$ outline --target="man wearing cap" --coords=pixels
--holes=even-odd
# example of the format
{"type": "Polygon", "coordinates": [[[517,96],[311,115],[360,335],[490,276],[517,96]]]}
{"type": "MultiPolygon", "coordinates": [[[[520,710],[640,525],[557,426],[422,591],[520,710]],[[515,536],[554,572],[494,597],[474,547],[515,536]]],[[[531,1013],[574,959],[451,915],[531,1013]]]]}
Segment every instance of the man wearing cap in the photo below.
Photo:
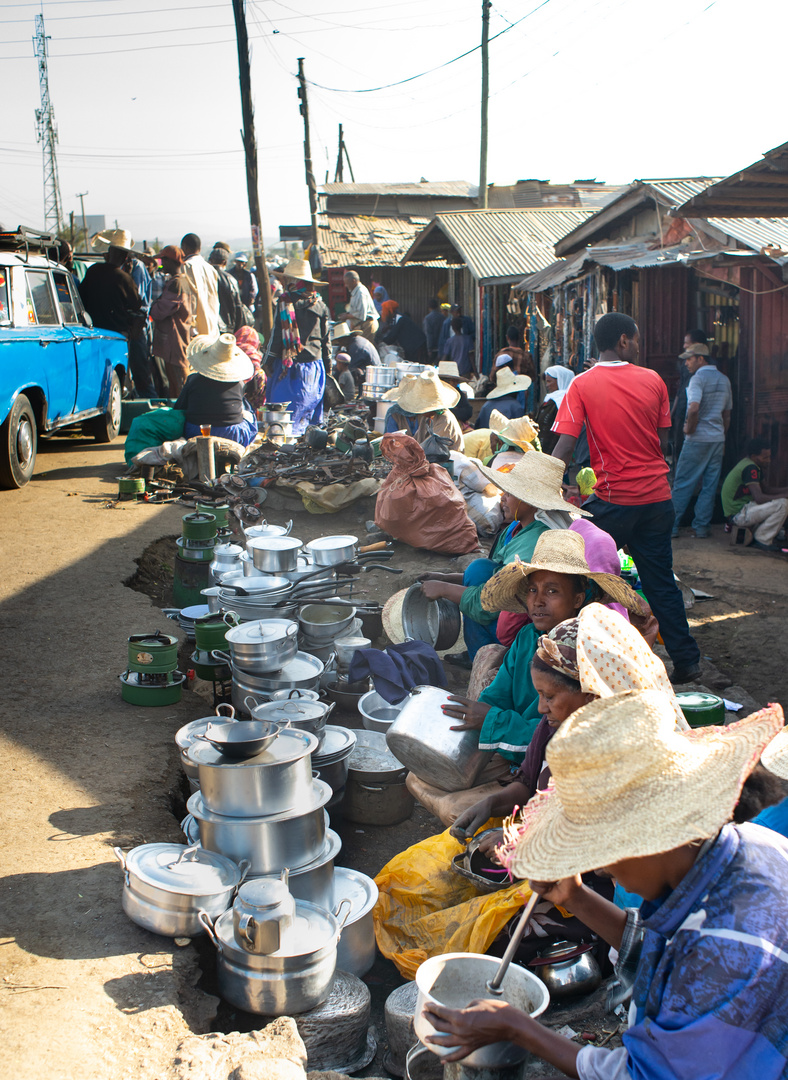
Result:
{"type": "Polygon", "coordinates": [[[220,329],[224,332],[234,333],[244,325],[249,325],[253,320],[245,308],[242,301],[239,287],[235,278],[226,270],[229,251],[229,245],[218,241],[209,255],[208,263],[216,270],[218,277],[217,287],[218,291],[220,329]]]}
{"type": "Polygon", "coordinates": [[[696,488],[700,483],[700,490],[695,507],[692,525],[696,539],[709,537],[716,493],[722,467],[726,434],[729,428],[732,405],[731,383],[710,359],[707,344],[693,343],[680,356],[686,363],[690,378],[687,388],[687,409],[684,427],[684,441],[676,467],[672,494],[675,516],[672,536],[677,537],[680,523],[696,488]]]}
{"type": "Polygon", "coordinates": [[[670,681],[678,685],[696,680],[700,672],[700,651],[689,630],[683,599],[674,577],[671,535],[675,519],[664,452],[667,447],[671,423],[666,385],[656,372],[638,365],[640,335],[635,321],[620,312],[611,312],[599,318],[593,331],[600,357],[592,367],[573,378],[561,403],[553,429],[560,437],[552,453],[568,466],[582,428],[586,424],[592,467],[597,479],[593,494],[584,505],[599,527],[610,533],[619,548],[627,545],[635,563],[648,601],[659,623],[661,635],[674,666],[670,681]]]}
{"type": "Polygon", "coordinates": [[[187,233],[182,239],[180,246],[184,256],[184,273],[192,288],[196,298],[195,330],[197,334],[215,337],[219,334],[219,316],[218,275],[215,269],[201,256],[201,238],[193,233],[187,233]]]}
{"type": "Polygon", "coordinates": [[[228,272],[237,281],[243,303],[252,311],[258,291],[257,277],[247,268],[248,257],[245,251],[237,251],[233,257],[234,263],[228,272]]]}
{"type": "Polygon", "coordinates": [[[163,269],[169,276],[161,295],[151,306],[151,316],[154,322],[153,353],[157,366],[165,372],[171,396],[178,396],[188,375],[187,347],[192,334],[196,304],[195,294],[184,272],[184,258],[182,250],[174,245],[168,245],[161,250],[160,257],[163,269]]]}
{"type": "Polygon", "coordinates": [[[349,301],[346,313],[347,320],[352,329],[359,330],[371,343],[375,338],[375,334],[378,329],[378,313],[368,289],[360,281],[359,275],[355,271],[349,270],[344,275],[344,283],[349,295],[349,301]]]}
{"type": "Polygon", "coordinates": [[[351,359],[348,353],[341,351],[335,356],[336,380],[344,397],[345,401],[352,401],[356,396],[356,386],[354,378],[350,371],[350,365],[351,359]]]}
{"type": "Polygon", "coordinates": [[[528,375],[515,375],[511,367],[512,357],[505,353],[498,356],[496,363],[496,387],[489,392],[476,421],[476,427],[484,428],[489,426],[489,417],[493,410],[497,410],[509,419],[514,419],[526,414],[526,393],[532,381],[528,375]]]}
{"type": "Polygon", "coordinates": [[[359,371],[363,372],[367,366],[380,366],[380,357],[377,349],[374,344],[363,336],[360,331],[351,329],[347,322],[342,322],[334,325],[331,332],[331,344],[338,347],[350,356],[350,371],[354,374],[359,371]]]}
{"type": "Polygon", "coordinates": [[[679,358],[678,365],[679,380],[677,390],[670,409],[672,424],[671,442],[672,446],[672,458],[674,469],[684,440],[684,425],[686,417],[687,403],[687,388],[691,374],[682,358],[693,345],[701,344],[708,345],[707,334],[702,329],[687,330],[684,336],[683,351],[679,358]]]}

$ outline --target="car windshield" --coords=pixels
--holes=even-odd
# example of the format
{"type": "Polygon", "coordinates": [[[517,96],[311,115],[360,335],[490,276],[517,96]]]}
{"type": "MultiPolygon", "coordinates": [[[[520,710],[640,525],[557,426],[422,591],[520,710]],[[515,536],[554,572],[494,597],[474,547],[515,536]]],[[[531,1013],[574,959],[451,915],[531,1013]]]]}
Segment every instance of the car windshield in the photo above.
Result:
{"type": "Polygon", "coordinates": [[[54,271],[53,276],[54,284],[62,315],[64,324],[75,324],[79,323],[78,314],[72,293],[69,288],[68,275],[60,271],[54,271]]]}

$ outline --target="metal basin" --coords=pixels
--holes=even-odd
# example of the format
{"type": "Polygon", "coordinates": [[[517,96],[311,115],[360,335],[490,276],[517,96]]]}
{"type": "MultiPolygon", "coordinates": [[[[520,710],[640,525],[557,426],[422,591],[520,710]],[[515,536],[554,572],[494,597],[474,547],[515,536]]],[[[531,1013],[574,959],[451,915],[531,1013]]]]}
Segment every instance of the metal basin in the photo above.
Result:
{"type": "Polygon", "coordinates": [[[298,621],[302,631],[312,642],[328,645],[334,641],[354,620],[356,613],[356,608],[339,605],[332,606],[330,600],[325,603],[305,605],[299,609],[298,621]]]}
{"type": "MultiPolygon", "coordinates": [[[[420,965],[416,973],[416,982],[419,989],[414,1022],[415,1034],[438,1058],[450,1054],[453,1048],[424,1043],[425,1038],[438,1033],[424,1015],[423,1008],[426,1003],[433,1002],[452,1008],[462,1009],[475,1000],[490,997],[486,984],[494,976],[500,965],[500,958],[477,954],[450,953],[432,957],[420,965]]],[[[502,1000],[536,1018],[548,1008],[550,996],[545,985],[530,972],[511,963],[502,982],[502,1000]]],[[[516,1065],[531,1058],[529,1051],[510,1042],[497,1042],[479,1048],[463,1059],[463,1066],[491,1069],[516,1065]]]]}
{"type": "Polygon", "coordinates": [[[403,703],[392,704],[388,702],[374,690],[363,695],[358,703],[358,709],[363,719],[364,727],[368,730],[386,734],[400,713],[403,703]]]}

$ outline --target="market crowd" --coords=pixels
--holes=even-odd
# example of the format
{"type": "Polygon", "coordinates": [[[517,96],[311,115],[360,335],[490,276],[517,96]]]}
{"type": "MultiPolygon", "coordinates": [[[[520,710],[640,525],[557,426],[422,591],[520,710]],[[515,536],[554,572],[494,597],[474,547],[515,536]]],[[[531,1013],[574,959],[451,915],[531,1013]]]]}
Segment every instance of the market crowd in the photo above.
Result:
{"type": "Polygon", "coordinates": [[[375,927],[379,948],[410,979],[425,958],[447,952],[503,953],[526,899],[538,900],[515,959],[526,966],[559,940],[592,950],[611,982],[610,1003],[630,1010],[622,1048],[586,1045],[556,1033],[501,998],[468,1002],[463,1008],[427,1004],[433,1044],[458,1061],[480,1046],[504,1040],[517,1043],[567,1075],[588,1080],[788,1077],[788,1021],[781,1006],[788,987],[788,744],[781,707],[773,704],[736,723],[690,728],[675,688],[698,682],[701,658],[673,571],[672,542],[697,490],[691,530],[699,543],[709,536],[719,487],[726,525],[760,550],[781,550],[788,491],[768,486],[769,444],[756,438],[723,479],[723,461],[733,405],[731,386],[702,331],[687,331],[675,401],[658,373],[638,365],[641,332],[630,316],[610,311],[595,326],[596,357],[582,373],[552,364],[538,376],[519,327],[509,327],[487,377],[479,372],[474,321],[458,307],[434,298],[421,325],[376,281],[366,286],[354,270],[344,274],[348,303],[334,325],[309,260],[291,260],[275,277],[274,331],[265,355],[252,316],[255,282],[243,258],[218,243],[205,261],[194,233],[158,253],[135,256],[127,233],[111,235],[106,261],[91,266],[79,288],[94,323],[128,336],[132,377],[140,397],[166,392],[186,415],[186,437],[207,423],[247,446],[257,434],[255,411],[262,402],[289,402],[295,436],[322,419],[329,378],[345,402],[363,398],[366,369],[393,360],[409,366],[387,394],[383,453],[409,447],[419,476],[433,478],[474,527],[463,572],[421,575],[426,598],[451,600],[461,609],[465,649],[445,659],[468,672],[468,688],[442,706],[455,731],[475,731],[486,767],[465,790],[447,791],[427,767],[408,776],[410,792],[442,822],[446,830],[397,855],[379,871],[375,927]],[[506,878],[502,888],[480,894],[448,868],[481,829],[480,851],[506,878]],[[669,673],[654,647],[658,636],[672,664],[669,673]]]}

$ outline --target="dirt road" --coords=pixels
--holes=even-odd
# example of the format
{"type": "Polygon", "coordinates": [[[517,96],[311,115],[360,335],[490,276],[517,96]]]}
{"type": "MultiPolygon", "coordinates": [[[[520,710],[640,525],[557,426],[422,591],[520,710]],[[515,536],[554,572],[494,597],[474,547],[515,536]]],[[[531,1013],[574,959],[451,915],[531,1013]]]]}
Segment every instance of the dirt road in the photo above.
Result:
{"type": "MultiPolygon", "coordinates": [[[[152,1080],[165,1074],[179,1040],[188,1033],[215,1030],[218,1000],[195,986],[201,974],[195,947],[180,948],[141,930],[127,920],[120,907],[121,874],[111,849],[156,840],[180,841],[177,818],[180,779],[172,736],[180,725],[205,713],[204,703],[191,691],[177,707],[144,709],[122,703],[118,681],[130,633],[171,627],[146,595],[123,586],[144,549],[159,537],[179,534],[183,508],[114,503],[123,444],[101,447],[82,440],[59,439],[42,447],[34,481],[20,492],[0,492],[4,571],[0,591],[0,629],[4,667],[1,744],[6,766],[1,801],[0,998],[5,1033],[0,1077],[46,1075],[50,1080],[78,1076],[83,1080],[152,1080]]],[[[689,584],[716,596],[691,612],[703,652],[758,700],[785,700],[788,672],[779,621],[788,586],[784,563],[771,557],[731,551],[722,535],[710,541],[679,540],[676,565],[689,584]],[[765,635],[777,648],[764,649],[765,635]]],[[[373,874],[391,852],[429,833],[434,823],[421,811],[406,826],[382,839],[371,830],[343,829],[345,862],[373,874]]],[[[447,566],[447,559],[402,549],[394,562],[407,570],[399,579],[380,574],[369,594],[385,595],[412,581],[418,568],[447,566]]],[[[297,534],[307,539],[325,532],[359,530],[358,514],[315,518],[300,513],[297,534]]],[[[392,974],[376,966],[372,982],[385,982],[392,974]]]]}

